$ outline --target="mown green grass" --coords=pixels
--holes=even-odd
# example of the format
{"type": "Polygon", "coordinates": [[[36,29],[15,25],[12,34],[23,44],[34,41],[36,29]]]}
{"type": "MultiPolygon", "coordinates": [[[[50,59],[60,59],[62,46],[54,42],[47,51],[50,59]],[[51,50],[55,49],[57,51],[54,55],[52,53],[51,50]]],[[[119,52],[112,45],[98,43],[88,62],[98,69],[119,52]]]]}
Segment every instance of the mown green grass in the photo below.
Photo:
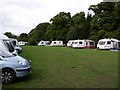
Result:
{"type": "Polygon", "coordinates": [[[118,54],[117,52],[109,51],[101,51],[93,49],[74,49],[66,47],[51,47],[31,46],[25,46],[23,47],[23,51],[20,55],[32,61],[31,63],[32,67],[32,71],[30,75],[26,77],[18,79],[13,83],[8,85],[2,86],[5,88],[117,88],[118,86],[118,54]]]}

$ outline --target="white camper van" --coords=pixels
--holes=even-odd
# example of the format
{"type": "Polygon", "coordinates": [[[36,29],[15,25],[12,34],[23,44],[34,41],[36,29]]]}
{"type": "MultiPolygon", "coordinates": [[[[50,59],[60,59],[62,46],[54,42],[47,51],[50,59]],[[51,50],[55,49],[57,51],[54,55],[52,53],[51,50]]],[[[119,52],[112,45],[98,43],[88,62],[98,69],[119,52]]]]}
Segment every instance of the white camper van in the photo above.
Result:
{"type": "Polygon", "coordinates": [[[0,75],[0,79],[1,83],[6,84],[13,82],[16,78],[23,77],[27,75],[31,72],[31,66],[29,61],[19,56],[9,52],[9,49],[10,51],[13,47],[14,46],[10,46],[8,43],[4,42],[1,38],[0,40],[0,72],[1,70],[0,75]]]}
{"type": "Polygon", "coordinates": [[[109,49],[107,50],[112,49],[119,49],[120,47],[120,41],[116,39],[112,39],[114,38],[110,39],[101,39],[99,40],[97,45],[97,49],[109,49]]]}
{"type": "Polygon", "coordinates": [[[50,42],[51,41],[43,41],[43,40],[39,42],[38,45],[39,46],[49,46],[50,42]]]}
{"type": "Polygon", "coordinates": [[[93,40],[89,40],[85,39],[83,40],[74,40],[73,44],[72,45],[73,48],[95,48],[95,42],[93,40]]]}
{"type": "Polygon", "coordinates": [[[4,43],[9,51],[9,52],[17,55],[18,54],[14,47],[9,38],[5,35],[0,34],[0,38],[4,43]]]}
{"type": "Polygon", "coordinates": [[[75,40],[69,40],[67,44],[68,47],[71,47],[74,41],[75,40]]]}
{"type": "Polygon", "coordinates": [[[63,41],[52,41],[50,45],[51,46],[63,46],[63,41]]]}

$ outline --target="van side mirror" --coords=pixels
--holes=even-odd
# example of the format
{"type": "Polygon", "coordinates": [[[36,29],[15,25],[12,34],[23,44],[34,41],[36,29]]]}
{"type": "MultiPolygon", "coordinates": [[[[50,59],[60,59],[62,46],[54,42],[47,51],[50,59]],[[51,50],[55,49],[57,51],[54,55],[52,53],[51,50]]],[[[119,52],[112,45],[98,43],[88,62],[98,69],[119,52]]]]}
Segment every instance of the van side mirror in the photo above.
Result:
{"type": "Polygon", "coordinates": [[[0,60],[3,60],[3,58],[4,57],[0,56],[0,60]]]}

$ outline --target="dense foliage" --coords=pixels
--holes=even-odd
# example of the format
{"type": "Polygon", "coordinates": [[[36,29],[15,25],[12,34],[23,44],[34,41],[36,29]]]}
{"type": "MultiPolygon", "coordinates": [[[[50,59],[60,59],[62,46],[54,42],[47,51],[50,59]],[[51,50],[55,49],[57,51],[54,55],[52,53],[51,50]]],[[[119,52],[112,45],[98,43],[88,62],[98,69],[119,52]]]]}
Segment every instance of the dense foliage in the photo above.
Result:
{"type": "Polygon", "coordinates": [[[51,40],[49,41],[56,40],[62,40],[65,42],[66,42],[71,39],[91,39],[97,42],[99,39],[104,38],[115,38],[120,40],[120,6],[120,2],[102,2],[96,5],[91,5],[88,10],[91,11],[93,11],[94,15],[91,15],[89,12],[86,17],[84,12],[80,12],[72,16],[71,16],[70,12],[61,12],[52,18],[50,19],[50,23],[41,23],[38,25],[33,29],[29,32],[28,36],[20,35],[18,38],[20,39],[18,40],[28,41],[29,43],[29,44],[33,45],[37,44],[40,40],[51,40]],[[24,36],[24,38],[22,38],[22,36],[24,36]],[[25,39],[26,36],[27,39],[25,39]]]}

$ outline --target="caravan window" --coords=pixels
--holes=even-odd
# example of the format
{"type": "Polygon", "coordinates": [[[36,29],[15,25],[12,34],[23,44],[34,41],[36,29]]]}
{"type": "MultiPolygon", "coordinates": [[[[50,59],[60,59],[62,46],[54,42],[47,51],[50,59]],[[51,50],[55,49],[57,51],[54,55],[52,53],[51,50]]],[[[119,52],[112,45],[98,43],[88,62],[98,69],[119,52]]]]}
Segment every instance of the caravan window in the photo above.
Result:
{"type": "Polygon", "coordinates": [[[79,42],[79,44],[83,44],[83,42],[79,42]]]}
{"type": "Polygon", "coordinates": [[[72,44],[77,44],[79,42],[75,42],[72,44]]]}
{"type": "Polygon", "coordinates": [[[90,42],[90,46],[94,46],[94,42],[90,42]]]}
{"type": "Polygon", "coordinates": [[[111,44],[111,42],[109,41],[107,41],[107,44],[111,44]]]}
{"type": "Polygon", "coordinates": [[[53,43],[56,44],[56,42],[53,43]]]}
{"type": "Polygon", "coordinates": [[[102,41],[98,43],[100,44],[98,45],[103,45],[107,42],[104,41],[102,41]]]}

